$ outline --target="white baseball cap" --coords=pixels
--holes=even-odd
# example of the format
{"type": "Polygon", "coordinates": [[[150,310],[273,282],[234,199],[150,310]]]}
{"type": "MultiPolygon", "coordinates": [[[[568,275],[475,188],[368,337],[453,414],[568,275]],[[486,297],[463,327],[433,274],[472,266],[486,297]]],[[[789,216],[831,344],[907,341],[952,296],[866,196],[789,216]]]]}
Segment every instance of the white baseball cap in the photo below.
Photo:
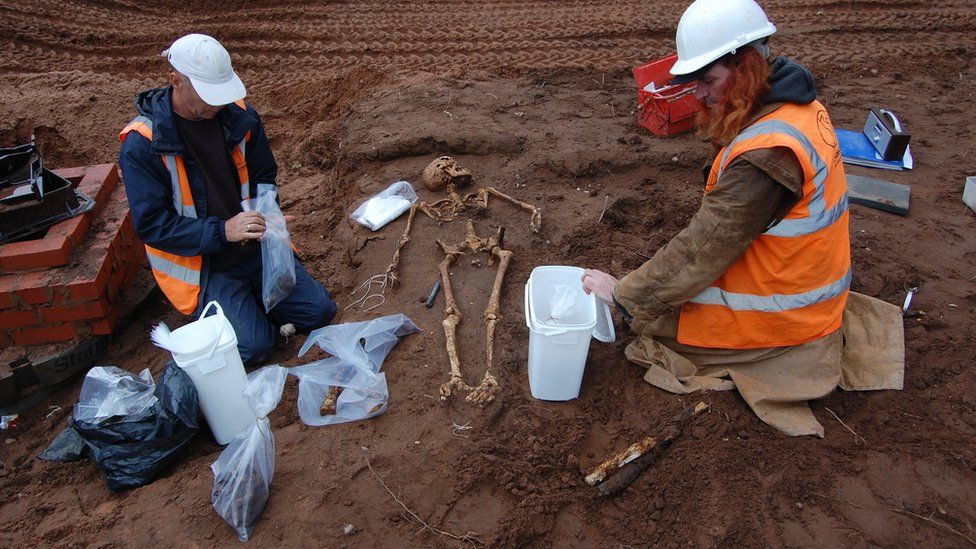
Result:
{"type": "Polygon", "coordinates": [[[235,102],[247,96],[245,86],[233,69],[229,53],[215,38],[201,34],[189,34],[178,39],[167,49],[162,52],[161,56],[166,57],[173,68],[180,73],[188,77],[194,89],[203,101],[212,106],[221,106],[235,102]]]}

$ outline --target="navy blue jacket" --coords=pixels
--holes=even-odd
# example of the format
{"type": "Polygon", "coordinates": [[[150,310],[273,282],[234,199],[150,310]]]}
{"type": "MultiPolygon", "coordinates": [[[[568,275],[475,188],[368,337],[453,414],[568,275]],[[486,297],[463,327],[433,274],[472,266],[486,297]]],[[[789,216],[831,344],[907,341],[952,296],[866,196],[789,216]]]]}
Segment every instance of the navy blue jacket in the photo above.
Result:
{"type": "MultiPolygon", "coordinates": [[[[206,185],[201,167],[189,157],[183,157],[197,215],[196,219],[179,216],[173,207],[170,175],[161,158],[163,154],[183,155],[185,147],[175,125],[172,107],[172,88],[168,86],[140,92],[135,104],[138,113],[152,119],[152,142],[136,132],[130,132],[121,147],[119,162],[136,233],[145,244],[170,253],[186,256],[203,255],[200,299],[206,290],[208,255],[221,251],[229,245],[225,237],[224,222],[216,217],[207,215],[206,185]]],[[[233,150],[249,130],[252,134],[246,144],[246,162],[249,174],[251,196],[255,198],[257,184],[275,184],[277,166],[258,113],[248,104],[246,110],[232,103],[222,109],[217,116],[223,128],[228,151],[233,150]]]]}

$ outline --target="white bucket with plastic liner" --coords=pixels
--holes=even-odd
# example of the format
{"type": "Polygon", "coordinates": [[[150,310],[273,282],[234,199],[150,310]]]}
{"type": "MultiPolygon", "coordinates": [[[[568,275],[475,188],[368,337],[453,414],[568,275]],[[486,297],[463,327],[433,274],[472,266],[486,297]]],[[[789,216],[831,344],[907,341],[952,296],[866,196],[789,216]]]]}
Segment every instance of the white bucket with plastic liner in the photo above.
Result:
{"type": "Polygon", "coordinates": [[[528,359],[528,373],[530,390],[533,397],[543,400],[560,401],[575,399],[579,394],[591,337],[609,343],[616,339],[609,306],[592,294],[587,295],[582,287],[583,268],[564,266],[541,266],[533,269],[525,288],[524,302],[526,323],[530,331],[528,359]]]}
{"type": "Polygon", "coordinates": [[[236,333],[217,302],[212,300],[204,309],[199,319],[169,333],[169,348],[176,363],[190,378],[198,391],[200,406],[218,444],[228,444],[243,428],[254,424],[256,417],[242,394],[248,379],[237,347],[236,333]],[[205,316],[211,307],[216,309],[215,315],[205,316]]]}

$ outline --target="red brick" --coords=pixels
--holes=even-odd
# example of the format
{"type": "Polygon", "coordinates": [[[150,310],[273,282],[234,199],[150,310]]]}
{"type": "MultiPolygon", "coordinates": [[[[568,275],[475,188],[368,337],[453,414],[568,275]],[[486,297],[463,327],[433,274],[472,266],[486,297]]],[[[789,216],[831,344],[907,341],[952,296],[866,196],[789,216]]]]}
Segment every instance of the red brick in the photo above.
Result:
{"type": "Polygon", "coordinates": [[[0,273],[0,292],[12,292],[20,286],[20,279],[22,275],[19,273],[8,273],[6,274],[0,273]]]}
{"type": "Polygon", "coordinates": [[[10,243],[0,249],[0,269],[7,271],[18,271],[62,266],[68,263],[72,248],[71,243],[66,236],[52,236],[41,239],[10,243]]]}
{"type": "Polygon", "coordinates": [[[119,269],[112,273],[109,283],[106,289],[110,303],[117,303],[121,301],[122,293],[124,289],[123,285],[126,275],[126,269],[119,269]]]}
{"type": "Polygon", "coordinates": [[[21,274],[0,274],[0,309],[13,307],[18,305],[16,297],[15,290],[19,285],[21,274]]]}
{"type": "Polygon", "coordinates": [[[10,329],[34,326],[39,324],[36,312],[32,310],[16,311],[8,311],[0,312],[0,329],[10,329]]]}
{"type": "Polygon", "coordinates": [[[76,184],[82,180],[88,168],[84,166],[81,167],[63,168],[52,170],[55,174],[76,184]]]}
{"type": "Polygon", "coordinates": [[[105,316],[110,309],[110,305],[107,297],[104,293],[99,299],[83,303],[68,303],[54,307],[45,307],[38,310],[44,322],[53,323],[68,321],[88,319],[97,319],[105,316]]]}
{"type": "Polygon", "coordinates": [[[15,344],[22,346],[35,345],[46,343],[71,340],[77,336],[77,332],[72,324],[62,324],[58,325],[49,325],[36,328],[15,330],[12,335],[15,344]]]}
{"type": "Polygon", "coordinates": [[[114,194],[119,179],[115,164],[103,164],[86,168],[84,172],[77,170],[63,170],[69,175],[76,176],[83,173],[78,189],[96,201],[95,207],[90,211],[57,224],[49,229],[44,238],[8,244],[0,248],[0,271],[15,271],[64,266],[70,261],[72,249],[81,242],[93,219],[97,216],[109,201],[110,196],[114,202],[125,202],[124,188],[114,194]]]}
{"type": "Polygon", "coordinates": [[[69,298],[74,301],[84,301],[98,298],[106,287],[110,271],[108,262],[104,260],[94,273],[90,272],[71,281],[67,286],[69,293],[69,298]]]}
{"type": "Polygon", "coordinates": [[[55,225],[49,229],[46,238],[55,237],[59,236],[68,238],[72,248],[76,247],[84,238],[86,232],[90,225],[90,215],[87,213],[63,221],[55,225]]]}
{"type": "Polygon", "coordinates": [[[13,342],[11,336],[9,335],[9,331],[5,330],[0,330],[0,349],[4,349],[13,346],[13,342]]]}
{"type": "Polygon", "coordinates": [[[138,265],[130,265],[125,271],[124,278],[120,286],[123,302],[128,295],[129,290],[138,272],[138,265]]]}
{"type": "Polygon", "coordinates": [[[118,307],[113,307],[104,319],[89,321],[88,323],[91,335],[110,335],[118,322],[118,307]]]}
{"type": "Polygon", "coordinates": [[[35,271],[37,272],[24,273],[20,278],[17,285],[16,292],[26,303],[31,305],[52,303],[57,301],[57,296],[56,287],[51,283],[52,276],[50,271],[35,271]]]}
{"type": "Polygon", "coordinates": [[[12,273],[8,274],[0,274],[0,309],[11,308],[28,308],[24,300],[17,295],[16,291],[21,285],[21,279],[23,275],[19,273],[12,273]]]}
{"type": "Polygon", "coordinates": [[[78,190],[92,198],[97,202],[91,213],[96,216],[106,204],[110,195],[116,187],[119,180],[118,172],[115,164],[100,164],[102,165],[90,166],[78,186],[78,190]]]}

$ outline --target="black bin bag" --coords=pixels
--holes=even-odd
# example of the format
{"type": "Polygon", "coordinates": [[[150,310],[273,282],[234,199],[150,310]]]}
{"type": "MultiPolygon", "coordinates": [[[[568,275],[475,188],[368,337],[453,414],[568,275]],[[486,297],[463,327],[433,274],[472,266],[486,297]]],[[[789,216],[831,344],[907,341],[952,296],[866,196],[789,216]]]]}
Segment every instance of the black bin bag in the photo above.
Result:
{"type": "Polygon", "coordinates": [[[50,461],[76,461],[84,457],[90,458],[103,473],[108,487],[113,492],[150,483],[171,463],[199,430],[198,418],[199,404],[197,392],[190,378],[170,360],[165,366],[155,389],[156,402],[149,408],[133,416],[118,416],[96,423],[72,419],[67,427],[38,458],[50,461]]]}

